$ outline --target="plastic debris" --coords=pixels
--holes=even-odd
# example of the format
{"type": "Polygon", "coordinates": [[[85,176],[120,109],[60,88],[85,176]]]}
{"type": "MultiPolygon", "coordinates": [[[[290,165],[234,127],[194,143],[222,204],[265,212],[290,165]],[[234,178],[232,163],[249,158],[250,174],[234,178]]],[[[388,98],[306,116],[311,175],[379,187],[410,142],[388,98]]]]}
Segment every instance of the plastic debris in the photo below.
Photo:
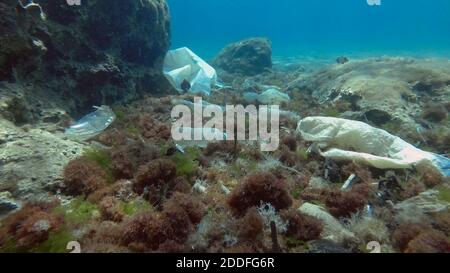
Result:
{"type": "Polygon", "coordinates": [[[226,85],[218,80],[216,80],[215,88],[217,88],[217,90],[222,90],[226,89],[233,90],[234,88],[232,86],[226,85]]]}
{"type": "Polygon", "coordinates": [[[1,192],[0,195],[0,218],[3,216],[8,214],[20,208],[21,207],[20,203],[12,199],[12,197],[11,193],[7,192],[1,192]]]}
{"type": "Polygon", "coordinates": [[[356,175],[355,174],[351,174],[348,178],[344,183],[341,189],[343,190],[347,190],[348,189],[352,186],[353,182],[356,177],[356,175]]]}
{"type": "Polygon", "coordinates": [[[178,49],[172,50],[167,53],[164,60],[163,69],[163,73],[175,89],[180,93],[185,93],[187,92],[192,94],[209,95],[211,92],[211,88],[216,85],[217,75],[215,69],[208,64],[188,48],[184,47],[178,49]]]}
{"type": "Polygon", "coordinates": [[[231,193],[231,192],[221,181],[220,186],[220,188],[223,193],[227,195],[231,193]]]}
{"type": "Polygon", "coordinates": [[[28,9],[35,8],[39,9],[40,16],[42,20],[46,20],[46,16],[47,17],[39,3],[34,3],[34,0],[27,0],[29,1],[25,4],[22,3],[22,0],[18,0],[18,3],[22,9],[26,10],[28,9]]]}
{"type": "Polygon", "coordinates": [[[262,93],[258,96],[258,101],[263,104],[281,104],[282,102],[286,102],[290,101],[290,98],[288,94],[283,93],[278,90],[274,88],[270,88],[262,93]]]}
{"type": "Polygon", "coordinates": [[[208,185],[206,181],[201,179],[197,179],[192,189],[193,191],[198,193],[203,194],[207,193],[207,191],[208,185]]]}
{"type": "Polygon", "coordinates": [[[178,144],[175,144],[175,146],[176,150],[183,154],[185,154],[185,149],[184,151],[183,147],[178,144]]]}
{"type": "Polygon", "coordinates": [[[429,164],[435,167],[445,176],[450,176],[450,159],[443,156],[421,150],[417,148],[398,137],[390,134],[386,131],[381,129],[375,128],[365,123],[357,121],[328,117],[308,117],[300,120],[297,130],[305,140],[318,143],[319,149],[330,148],[324,152],[320,151],[322,156],[336,160],[352,160],[378,168],[383,169],[396,169],[409,168],[417,164],[422,163],[429,164]]]}
{"type": "Polygon", "coordinates": [[[87,115],[82,118],[65,130],[65,135],[69,138],[75,140],[83,141],[93,137],[99,134],[114,122],[116,115],[109,106],[103,105],[99,107],[93,107],[97,109],[97,110],[87,115]]]}
{"type": "Polygon", "coordinates": [[[365,207],[364,211],[365,215],[365,217],[372,218],[373,216],[373,208],[372,204],[367,204],[365,207]]]}

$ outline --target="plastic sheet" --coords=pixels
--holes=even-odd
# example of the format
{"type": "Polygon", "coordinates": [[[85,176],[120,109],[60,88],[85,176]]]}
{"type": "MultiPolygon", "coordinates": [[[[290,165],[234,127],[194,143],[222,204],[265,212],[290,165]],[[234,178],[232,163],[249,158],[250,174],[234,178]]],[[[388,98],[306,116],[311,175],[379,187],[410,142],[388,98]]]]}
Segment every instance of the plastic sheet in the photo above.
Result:
{"type": "Polygon", "coordinates": [[[194,94],[209,95],[211,92],[211,87],[216,85],[217,75],[215,69],[208,64],[188,48],[184,47],[178,49],[169,51],[165,58],[163,66],[163,73],[175,89],[180,93],[184,93],[186,92],[194,94]],[[186,89],[183,85],[184,81],[189,83],[186,89]]]}
{"type": "Polygon", "coordinates": [[[431,164],[435,167],[445,176],[450,176],[450,159],[443,156],[421,150],[417,148],[398,137],[390,134],[386,131],[381,129],[375,128],[365,123],[357,121],[328,117],[308,117],[300,120],[297,130],[305,140],[318,143],[320,148],[325,148],[329,149],[321,153],[322,156],[338,160],[353,160],[382,169],[389,169],[410,168],[416,164],[423,163],[431,164]]]}
{"type": "Polygon", "coordinates": [[[81,141],[86,140],[93,137],[97,135],[107,128],[115,120],[116,116],[109,106],[103,105],[100,107],[94,107],[98,109],[82,118],[65,130],[65,134],[68,138],[81,141]]]}

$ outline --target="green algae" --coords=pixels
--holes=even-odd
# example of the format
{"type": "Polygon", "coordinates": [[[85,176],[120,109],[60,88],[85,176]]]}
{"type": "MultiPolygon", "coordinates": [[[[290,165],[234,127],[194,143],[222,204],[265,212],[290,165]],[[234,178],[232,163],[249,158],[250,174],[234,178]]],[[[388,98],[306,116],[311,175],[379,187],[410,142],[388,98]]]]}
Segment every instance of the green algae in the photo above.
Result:
{"type": "Polygon", "coordinates": [[[89,159],[97,163],[102,169],[105,172],[107,181],[112,184],[115,180],[111,170],[111,158],[109,154],[106,151],[98,149],[92,148],[88,148],[84,150],[83,155],[84,156],[89,159]]]}
{"type": "Polygon", "coordinates": [[[77,197],[72,200],[68,205],[63,206],[59,206],[54,209],[54,213],[59,213],[64,215],[65,219],[68,223],[75,224],[80,224],[85,223],[90,220],[98,217],[99,213],[97,206],[87,201],[82,197],[77,197]]]}
{"type": "Polygon", "coordinates": [[[121,210],[128,216],[132,216],[138,213],[148,211],[153,211],[153,209],[154,209],[152,205],[146,201],[141,199],[137,199],[129,202],[122,202],[121,205],[121,210]]]}
{"type": "Polygon", "coordinates": [[[201,153],[199,149],[194,147],[189,147],[185,149],[185,153],[175,153],[171,158],[171,160],[175,163],[177,170],[177,175],[180,176],[185,176],[190,177],[194,175],[197,171],[198,167],[199,166],[197,161],[196,160],[200,155],[201,153]]]}

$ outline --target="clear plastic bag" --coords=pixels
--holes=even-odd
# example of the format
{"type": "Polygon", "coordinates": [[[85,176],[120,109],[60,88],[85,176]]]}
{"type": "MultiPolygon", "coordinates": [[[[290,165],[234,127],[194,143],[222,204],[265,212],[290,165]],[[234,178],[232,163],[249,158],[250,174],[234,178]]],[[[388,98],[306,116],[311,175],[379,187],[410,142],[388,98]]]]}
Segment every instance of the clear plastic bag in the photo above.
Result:
{"type": "Polygon", "coordinates": [[[100,107],[93,107],[97,109],[97,110],[85,116],[73,124],[65,130],[65,135],[70,139],[83,141],[93,137],[99,134],[115,121],[116,115],[109,106],[103,105],[100,107]]]}

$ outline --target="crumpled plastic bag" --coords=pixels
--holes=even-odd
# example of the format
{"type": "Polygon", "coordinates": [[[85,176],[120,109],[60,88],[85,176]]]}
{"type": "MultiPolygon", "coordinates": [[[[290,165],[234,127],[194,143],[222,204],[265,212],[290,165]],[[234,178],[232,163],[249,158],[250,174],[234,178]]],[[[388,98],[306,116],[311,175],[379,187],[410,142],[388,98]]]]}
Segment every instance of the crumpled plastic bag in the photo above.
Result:
{"type": "Polygon", "coordinates": [[[398,137],[390,134],[386,131],[381,129],[375,128],[365,123],[357,121],[328,117],[308,117],[301,120],[298,125],[297,131],[305,140],[317,143],[321,149],[326,148],[329,149],[321,153],[322,156],[338,160],[352,160],[378,168],[383,169],[394,169],[409,168],[413,166],[424,162],[432,165],[438,169],[444,176],[450,176],[450,159],[443,156],[421,150],[417,148],[398,137]]]}
{"type": "Polygon", "coordinates": [[[217,75],[215,69],[208,64],[188,48],[184,47],[178,49],[172,50],[167,53],[164,60],[163,69],[163,73],[175,89],[180,93],[184,93],[182,85],[185,80],[189,82],[190,86],[188,92],[194,94],[210,95],[211,91],[211,87],[215,85],[217,80],[217,75]]]}
{"type": "Polygon", "coordinates": [[[103,105],[99,107],[93,107],[97,109],[97,110],[83,117],[77,121],[65,130],[65,135],[70,139],[82,141],[86,140],[95,136],[99,134],[115,121],[116,115],[109,106],[103,105]]]}

